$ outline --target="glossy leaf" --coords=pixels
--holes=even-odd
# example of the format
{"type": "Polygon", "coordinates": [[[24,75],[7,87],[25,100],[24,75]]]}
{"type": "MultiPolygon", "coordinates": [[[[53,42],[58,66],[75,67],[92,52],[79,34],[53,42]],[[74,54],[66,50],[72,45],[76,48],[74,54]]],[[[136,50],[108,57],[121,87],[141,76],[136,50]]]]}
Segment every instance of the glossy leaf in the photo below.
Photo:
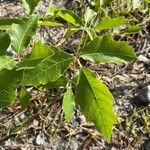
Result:
{"type": "Polygon", "coordinates": [[[23,4],[26,9],[27,13],[31,15],[34,11],[35,7],[37,6],[40,1],[41,0],[22,0],[23,4]]]}
{"type": "Polygon", "coordinates": [[[84,114],[87,120],[93,122],[95,125],[98,131],[104,136],[105,140],[109,141],[110,138],[112,133],[112,126],[116,123],[116,119],[115,114],[113,110],[113,97],[106,86],[96,77],[94,73],[93,74],[90,70],[83,68],[82,68],[80,73],[79,82],[77,86],[77,89],[75,97],[76,103],[81,106],[81,110],[84,114]]]}
{"type": "Polygon", "coordinates": [[[6,51],[10,44],[10,39],[9,35],[4,33],[5,34],[0,35],[0,56],[3,55],[7,54],[6,53],[6,51]]]}
{"type": "Polygon", "coordinates": [[[36,16],[31,16],[27,19],[23,19],[19,24],[13,24],[11,29],[9,33],[11,41],[11,46],[13,50],[19,53],[20,52],[25,48],[27,47],[32,37],[35,33],[36,32],[37,24],[38,17],[36,16]]]}
{"type": "Polygon", "coordinates": [[[45,44],[40,41],[36,41],[34,44],[34,46],[33,46],[31,54],[27,55],[18,66],[18,70],[25,69],[31,69],[38,65],[43,59],[49,56],[51,56],[55,53],[52,50],[51,51],[49,46],[45,44]]]}
{"type": "Polygon", "coordinates": [[[21,90],[19,94],[19,98],[21,106],[24,108],[28,107],[30,105],[30,101],[31,95],[30,94],[24,86],[22,89],[21,87],[21,90]]]}
{"type": "Polygon", "coordinates": [[[49,82],[53,82],[57,80],[64,72],[73,61],[73,56],[72,56],[69,54],[64,52],[57,48],[53,46],[52,46],[49,48],[55,52],[55,54],[54,55],[47,57],[40,62],[37,66],[32,69],[28,70],[25,70],[23,76],[23,82],[21,82],[25,85],[30,85],[35,86],[44,85],[48,83],[49,82]]]}
{"type": "Polygon", "coordinates": [[[8,70],[4,69],[0,71],[0,84],[1,82],[0,87],[0,107],[5,107],[11,104],[13,103],[11,102],[14,102],[17,95],[17,92],[16,91],[19,86],[21,82],[22,76],[22,72],[18,71],[20,72],[16,72],[15,70],[8,70]]]}
{"type": "Polygon", "coordinates": [[[65,119],[69,122],[72,120],[73,116],[74,109],[75,105],[75,98],[73,93],[71,87],[68,87],[66,93],[64,94],[63,103],[62,107],[65,115],[65,119]]]}
{"type": "Polygon", "coordinates": [[[83,50],[82,49],[81,57],[86,60],[90,60],[93,63],[110,62],[119,63],[123,62],[130,61],[136,58],[136,56],[132,47],[129,46],[127,42],[118,41],[114,41],[111,35],[107,35],[99,37],[96,38],[85,46],[83,50]]]}
{"type": "Polygon", "coordinates": [[[67,21],[67,22],[72,24],[76,26],[82,26],[83,24],[83,23],[79,16],[73,12],[69,10],[59,10],[55,8],[50,8],[50,12],[52,12],[56,15],[67,21]]]}
{"type": "Polygon", "coordinates": [[[0,56],[0,71],[5,68],[6,69],[10,70],[13,69],[15,62],[13,58],[6,56],[0,56]]]}
{"type": "Polygon", "coordinates": [[[54,53],[47,44],[45,44],[41,41],[36,41],[34,44],[31,54],[27,57],[33,59],[34,58],[35,59],[39,59],[47,57],[53,55],[54,53]]]}
{"type": "Polygon", "coordinates": [[[95,28],[96,30],[100,30],[109,29],[122,25],[126,24],[127,22],[127,20],[123,17],[111,18],[107,16],[107,17],[102,18],[95,28]]]}

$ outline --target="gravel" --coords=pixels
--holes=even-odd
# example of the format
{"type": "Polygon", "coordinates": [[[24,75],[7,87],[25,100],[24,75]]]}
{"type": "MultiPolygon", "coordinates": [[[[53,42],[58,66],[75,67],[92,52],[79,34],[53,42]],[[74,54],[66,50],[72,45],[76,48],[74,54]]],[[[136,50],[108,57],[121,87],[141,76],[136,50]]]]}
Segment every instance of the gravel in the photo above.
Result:
{"type": "MultiPolygon", "coordinates": [[[[17,146],[23,150],[28,149],[34,149],[59,150],[63,149],[74,150],[78,149],[86,140],[87,135],[91,134],[94,135],[98,132],[92,128],[82,128],[82,125],[90,125],[86,121],[84,116],[80,113],[74,116],[73,120],[71,124],[67,124],[62,121],[60,125],[59,124],[55,115],[58,111],[56,106],[54,113],[51,108],[47,108],[42,110],[42,113],[39,112],[38,116],[34,117],[28,122],[26,126],[23,126],[22,130],[17,132],[16,131],[17,135],[12,138],[9,138],[4,141],[2,145],[7,146],[11,148],[11,146],[17,146]],[[45,130],[47,131],[49,128],[57,131],[54,135],[50,136],[46,134],[45,130]],[[20,141],[16,138],[20,137],[20,141]],[[21,135],[25,133],[25,136],[21,135]],[[43,112],[48,111],[45,113],[43,112]]],[[[138,95],[139,100],[145,103],[150,103],[150,71],[149,67],[150,63],[150,51],[148,51],[150,45],[150,41],[146,39],[148,39],[148,35],[145,35],[145,40],[143,37],[140,41],[146,40],[146,44],[140,50],[140,54],[138,55],[138,59],[134,62],[127,64],[126,67],[122,65],[114,65],[110,64],[102,65],[98,65],[92,69],[102,76],[102,78],[111,90],[115,98],[115,107],[119,119],[125,122],[129,114],[133,112],[136,106],[131,102],[135,95],[138,95]]],[[[124,126],[122,128],[116,129],[112,139],[111,138],[110,144],[106,144],[102,139],[100,135],[96,136],[94,142],[89,143],[88,148],[92,150],[106,149],[115,150],[138,149],[143,142],[148,138],[142,134],[139,134],[139,139],[136,140],[131,132],[129,132],[131,129],[126,128],[126,131],[121,130],[124,126]],[[129,139],[133,139],[130,142],[129,139]]],[[[40,103],[37,99],[32,104],[32,108],[26,110],[27,114],[25,113],[20,113],[23,110],[15,108],[3,109],[0,110],[1,114],[0,116],[3,129],[0,129],[1,136],[7,131],[11,128],[12,130],[17,128],[27,118],[37,109],[36,106],[40,103]],[[14,123],[15,128],[12,128],[14,123]],[[16,116],[17,113],[21,115],[16,116]],[[10,124],[10,126],[6,124],[10,124]]],[[[19,2],[13,2],[3,1],[0,5],[0,17],[21,16],[25,14],[19,2]]],[[[55,44],[59,44],[63,36],[66,29],[61,27],[59,28],[54,28],[49,27],[43,28],[44,36],[44,40],[48,43],[55,44]]],[[[46,8],[49,0],[43,0],[40,5],[37,9],[39,10],[41,15],[46,12],[46,8]]],[[[65,7],[68,3],[70,9],[75,6],[74,4],[79,2],[74,0],[72,4],[70,0],[65,0],[65,7]]],[[[52,6],[59,7],[61,4],[62,0],[56,0],[52,2],[52,6]]],[[[146,150],[150,150],[150,142],[147,142],[146,146],[141,146],[146,150]]],[[[135,122],[128,122],[129,127],[134,128],[135,122]]],[[[73,43],[77,45],[79,41],[73,40],[70,45],[73,43]]],[[[62,112],[58,118],[59,122],[61,120],[62,112]]],[[[139,126],[138,128],[141,133],[141,127],[139,126]]],[[[41,37],[40,33],[38,36],[41,37]]],[[[135,121],[138,119],[134,118],[135,121]]],[[[136,39],[135,42],[136,45],[136,39]]]]}
{"type": "Polygon", "coordinates": [[[138,95],[139,101],[143,104],[147,104],[147,106],[150,102],[150,85],[149,85],[145,87],[139,91],[138,95]]]}

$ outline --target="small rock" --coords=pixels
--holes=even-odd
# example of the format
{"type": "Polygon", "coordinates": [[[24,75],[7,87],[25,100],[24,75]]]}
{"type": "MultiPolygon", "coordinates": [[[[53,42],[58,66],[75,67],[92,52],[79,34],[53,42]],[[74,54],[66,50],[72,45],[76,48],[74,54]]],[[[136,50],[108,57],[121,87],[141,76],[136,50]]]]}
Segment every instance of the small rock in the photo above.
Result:
{"type": "Polygon", "coordinates": [[[150,60],[146,57],[142,55],[139,55],[137,61],[139,62],[143,62],[143,63],[148,65],[150,62],[150,60]]]}
{"type": "Polygon", "coordinates": [[[139,101],[144,104],[146,104],[150,103],[150,85],[146,86],[148,87],[145,87],[139,91],[138,96],[139,101]]]}
{"type": "Polygon", "coordinates": [[[72,150],[77,150],[79,148],[79,144],[75,141],[73,141],[69,144],[69,148],[72,150]]]}
{"type": "Polygon", "coordinates": [[[19,117],[20,120],[24,120],[26,117],[24,113],[22,113],[19,117]]]}
{"type": "Polygon", "coordinates": [[[7,146],[11,146],[11,142],[9,138],[8,140],[6,140],[4,145],[7,146]]]}
{"type": "Polygon", "coordinates": [[[14,120],[15,125],[20,124],[20,122],[19,117],[15,117],[14,120]]]}
{"type": "Polygon", "coordinates": [[[150,52],[148,52],[147,55],[148,58],[150,58],[150,52]]]}
{"type": "Polygon", "coordinates": [[[35,119],[33,121],[33,125],[36,126],[40,125],[39,124],[39,121],[35,119]]]}
{"type": "Polygon", "coordinates": [[[150,150],[150,141],[146,143],[148,144],[145,145],[145,150],[150,150]]]}
{"type": "Polygon", "coordinates": [[[82,124],[86,123],[86,119],[85,119],[84,115],[82,115],[78,117],[73,117],[73,118],[72,122],[73,126],[80,126],[78,125],[82,124]]]}
{"type": "Polygon", "coordinates": [[[143,150],[150,150],[150,141],[148,141],[150,140],[146,141],[141,145],[140,149],[143,150]]]}
{"type": "Polygon", "coordinates": [[[45,141],[43,135],[39,134],[40,135],[37,135],[35,142],[37,145],[43,145],[45,141]]]}
{"type": "Polygon", "coordinates": [[[72,125],[75,126],[79,126],[79,122],[81,121],[77,121],[79,120],[75,117],[73,117],[72,121],[72,125]]]}
{"type": "Polygon", "coordinates": [[[143,63],[136,61],[133,65],[133,70],[137,71],[145,69],[144,68],[144,63],[143,63]]]}
{"type": "Polygon", "coordinates": [[[80,116],[81,122],[81,124],[85,124],[86,123],[86,119],[84,115],[82,115],[80,116]]]}
{"type": "Polygon", "coordinates": [[[17,54],[14,50],[9,47],[6,52],[7,55],[10,56],[17,56],[17,54]]]}

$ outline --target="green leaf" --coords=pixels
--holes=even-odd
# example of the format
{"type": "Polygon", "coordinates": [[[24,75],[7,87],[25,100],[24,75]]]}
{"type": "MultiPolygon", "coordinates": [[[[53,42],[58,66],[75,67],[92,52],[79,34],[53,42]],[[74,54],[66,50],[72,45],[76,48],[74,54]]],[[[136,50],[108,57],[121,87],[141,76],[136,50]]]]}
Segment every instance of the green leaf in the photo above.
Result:
{"type": "Polygon", "coordinates": [[[17,24],[21,22],[21,20],[16,18],[4,18],[0,19],[0,30],[6,30],[10,28],[13,23],[17,24]]]}
{"type": "Polygon", "coordinates": [[[10,44],[10,39],[9,35],[4,33],[5,34],[0,35],[0,56],[3,55],[7,54],[6,53],[6,51],[10,44]]]}
{"type": "Polygon", "coordinates": [[[133,26],[128,26],[126,30],[125,29],[125,33],[131,33],[129,34],[139,33],[140,29],[141,31],[141,26],[137,25],[133,26]]]}
{"type": "Polygon", "coordinates": [[[15,62],[13,58],[6,56],[0,56],[0,71],[5,68],[9,70],[13,69],[15,62]]]}
{"type": "Polygon", "coordinates": [[[11,104],[13,103],[11,102],[14,102],[17,95],[17,92],[16,91],[19,86],[21,82],[22,76],[22,72],[18,71],[20,72],[16,72],[15,70],[8,70],[4,69],[0,71],[0,84],[1,82],[0,87],[0,107],[5,107],[11,104]]]}
{"type": "Polygon", "coordinates": [[[50,49],[49,45],[45,44],[41,41],[36,41],[34,44],[31,54],[28,56],[28,58],[33,59],[39,59],[44,58],[50,56],[51,56],[55,53],[50,49]]]}
{"type": "Polygon", "coordinates": [[[86,24],[91,21],[96,14],[96,12],[95,12],[91,9],[88,7],[86,10],[85,14],[84,15],[84,20],[86,24]]]}
{"type": "Polygon", "coordinates": [[[106,86],[96,77],[94,73],[93,74],[90,70],[83,68],[82,68],[80,73],[79,84],[77,85],[77,89],[75,97],[75,100],[78,105],[80,105],[81,109],[81,110],[84,114],[87,120],[93,122],[95,125],[98,131],[104,136],[105,140],[109,141],[110,138],[112,133],[112,126],[117,122],[116,119],[115,114],[113,110],[113,97],[106,86]]]}
{"type": "Polygon", "coordinates": [[[40,1],[41,0],[22,0],[24,6],[27,12],[27,13],[31,15],[34,11],[34,10],[40,1]]]}
{"type": "Polygon", "coordinates": [[[27,55],[18,66],[18,69],[17,70],[27,69],[31,69],[38,65],[43,59],[49,56],[51,56],[55,53],[52,50],[51,51],[49,46],[45,44],[40,41],[36,41],[34,44],[34,46],[33,46],[31,54],[27,55]]]}
{"type": "Polygon", "coordinates": [[[77,27],[78,28],[74,27],[76,28],[69,27],[71,28],[68,28],[64,35],[64,38],[68,39],[66,38],[68,38],[75,33],[80,30],[82,29],[77,27]]]}
{"type": "Polygon", "coordinates": [[[62,76],[57,79],[57,80],[53,82],[49,82],[45,85],[44,86],[44,87],[49,88],[56,88],[65,87],[66,86],[68,82],[68,78],[66,76],[62,75],[62,76]]]}
{"type": "Polygon", "coordinates": [[[79,16],[73,12],[69,10],[59,10],[55,8],[50,8],[50,12],[52,12],[56,14],[56,16],[58,16],[65,20],[69,23],[73,24],[75,26],[83,26],[83,23],[79,16]]]}
{"type": "Polygon", "coordinates": [[[113,0],[95,0],[95,5],[96,3],[95,8],[97,12],[100,8],[101,7],[105,8],[110,5],[113,0]]]}
{"type": "Polygon", "coordinates": [[[32,50],[31,54],[27,55],[23,60],[18,66],[18,69],[16,70],[28,69],[32,69],[38,65],[41,61],[49,56],[55,55],[54,54],[54,53],[50,48],[49,46],[45,44],[40,41],[36,41],[38,42],[35,42],[33,47],[32,50]]]}
{"type": "Polygon", "coordinates": [[[88,60],[89,60],[93,63],[110,62],[118,63],[130,61],[136,58],[136,53],[135,55],[134,50],[133,48],[129,46],[127,42],[118,41],[114,41],[111,35],[107,35],[99,37],[96,38],[92,41],[87,44],[82,51],[81,56],[83,59],[88,60]]]}
{"type": "Polygon", "coordinates": [[[112,28],[123,25],[127,23],[127,20],[123,17],[111,18],[107,16],[107,17],[102,18],[95,28],[97,30],[111,29],[112,28]]]}
{"type": "Polygon", "coordinates": [[[41,26],[50,26],[54,27],[59,26],[57,27],[61,26],[65,26],[63,24],[56,21],[49,21],[45,20],[47,21],[40,21],[37,23],[41,26]]]}
{"type": "Polygon", "coordinates": [[[112,1],[115,1],[113,0],[99,0],[101,4],[101,6],[105,8],[106,7],[110,5],[112,1]]]}
{"type": "Polygon", "coordinates": [[[65,119],[69,122],[72,120],[73,116],[74,109],[75,105],[75,99],[74,95],[72,91],[72,88],[70,87],[68,87],[66,93],[64,94],[63,103],[62,107],[65,114],[65,119]]]}
{"type": "Polygon", "coordinates": [[[36,16],[30,16],[29,18],[25,19],[24,19],[18,24],[13,24],[11,29],[9,33],[11,41],[11,46],[13,50],[19,53],[20,52],[25,48],[27,47],[33,35],[35,34],[37,26],[38,17],[36,16]]]}
{"type": "Polygon", "coordinates": [[[101,4],[101,0],[94,0],[95,2],[95,11],[98,11],[100,8],[101,4]]]}
{"type": "Polygon", "coordinates": [[[91,40],[92,40],[97,37],[97,35],[93,29],[91,28],[83,28],[87,33],[89,36],[91,40]]]}
{"type": "Polygon", "coordinates": [[[64,72],[73,61],[73,56],[65,52],[64,52],[57,48],[53,46],[52,46],[49,48],[55,52],[55,54],[54,55],[47,57],[40,62],[37,66],[32,69],[28,70],[24,70],[23,77],[23,82],[22,80],[23,85],[30,85],[35,86],[44,85],[48,83],[49,82],[53,82],[57,80],[64,72]]]}
{"type": "Polygon", "coordinates": [[[20,103],[23,108],[25,108],[29,106],[30,102],[31,95],[30,94],[25,87],[22,87],[20,93],[19,92],[19,97],[20,103]]]}

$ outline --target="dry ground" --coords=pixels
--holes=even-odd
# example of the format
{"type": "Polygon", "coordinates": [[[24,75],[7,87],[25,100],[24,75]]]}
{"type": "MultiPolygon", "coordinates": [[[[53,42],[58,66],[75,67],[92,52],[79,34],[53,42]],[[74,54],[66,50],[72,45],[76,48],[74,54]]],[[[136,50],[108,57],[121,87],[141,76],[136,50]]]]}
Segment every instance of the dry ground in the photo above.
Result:
{"type": "MultiPolygon", "coordinates": [[[[94,125],[86,122],[84,116],[81,114],[79,109],[75,109],[74,117],[71,123],[69,124],[65,121],[61,107],[62,95],[62,89],[58,89],[46,91],[42,89],[38,91],[31,87],[32,98],[30,107],[23,110],[17,101],[13,106],[0,110],[0,149],[3,150],[45,150],[77,150],[81,149],[90,150],[138,150],[136,149],[150,150],[150,105],[144,106],[139,102],[137,97],[139,90],[148,85],[150,85],[150,24],[148,20],[142,25],[142,31],[136,34],[121,36],[116,35],[115,39],[121,38],[126,41],[127,41],[134,47],[138,57],[137,60],[126,65],[103,64],[99,65],[89,65],[90,68],[101,76],[112,92],[115,99],[115,107],[118,118],[119,124],[114,127],[114,133],[109,144],[105,142],[95,128],[94,125]]],[[[0,17],[18,16],[24,15],[24,11],[19,3],[15,1],[4,1],[0,3],[0,17]]],[[[48,41],[51,37],[51,41],[59,38],[52,37],[59,31],[53,28],[49,32],[49,37],[46,37],[48,41]]],[[[57,33],[58,37],[62,38],[62,33],[57,33]]],[[[45,8],[40,7],[41,11],[45,8]]]]}

